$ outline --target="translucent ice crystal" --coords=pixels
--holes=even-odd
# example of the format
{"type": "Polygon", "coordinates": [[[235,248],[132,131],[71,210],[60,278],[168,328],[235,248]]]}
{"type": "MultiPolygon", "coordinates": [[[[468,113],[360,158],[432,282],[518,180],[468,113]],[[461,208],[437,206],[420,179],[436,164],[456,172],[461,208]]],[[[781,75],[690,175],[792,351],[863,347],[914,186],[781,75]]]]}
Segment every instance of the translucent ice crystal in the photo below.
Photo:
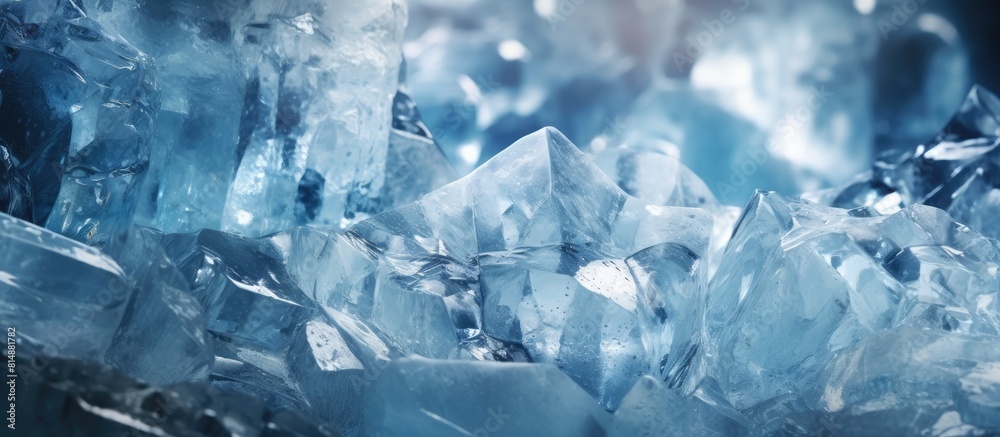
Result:
{"type": "Polygon", "coordinates": [[[146,0],[82,0],[91,17],[117,33],[155,61],[162,101],[153,138],[149,177],[145,184],[138,210],[138,222],[168,232],[190,232],[202,228],[220,228],[224,204],[239,161],[240,121],[247,83],[235,51],[234,40],[242,36],[235,16],[239,9],[237,2],[220,0],[211,2],[195,0],[164,1],[146,0]]]}
{"type": "Polygon", "coordinates": [[[990,237],[1000,238],[1000,228],[991,217],[1000,210],[1000,187],[992,175],[998,171],[997,158],[1000,154],[1000,99],[982,87],[976,86],[970,92],[957,113],[932,141],[911,151],[885,153],[876,163],[871,174],[864,175],[857,181],[844,187],[812,194],[807,197],[835,206],[849,208],[869,205],[879,211],[890,212],[904,205],[925,204],[946,210],[957,220],[990,237]]]}
{"type": "Polygon", "coordinates": [[[393,105],[393,127],[390,136],[385,167],[385,182],[381,194],[377,197],[375,207],[369,212],[374,213],[385,211],[416,201],[425,194],[457,179],[456,173],[421,118],[416,106],[408,94],[401,90],[396,95],[393,105]]]}
{"type": "Polygon", "coordinates": [[[905,327],[881,333],[846,351],[826,366],[815,387],[807,392],[806,399],[812,410],[790,416],[788,429],[798,428],[797,434],[804,435],[810,430],[825,429],[840,435],[991,435],[1000,431],[1000,422],[997,418],[1000,383],[997,373],[1000,368],[1000,352],[996,335],[980,336],[949,333],[937,330],[922,330],[905,327]]]}
{"type": "Polygon", "coordinates": [[[164,101],[158,119],[150,174],[141,202],[139,221],[167,232],[191,232],[203,228],[221,228],[255,236],[303,224],[343,225],[412,201],[455,177],[426,129],[414,131],[421,123],[412,101],[401,91],[395,97],[400,60],[400,40],[406,17],[405,3],[396,0],[327,4],[303,1],[273,5],[269,2],[151,2],[143,0],[87,0],[95,18],[113,27],[157,61],[164,101]]]}
{"type": "Polygon", "coordinates": [[[26,222],[6,215],[0,215],[0,294],[0,320],[14,327],[19,338],[35,345],[48,355],[77,357],[100,360],[111,344],[129,301],[130,287],[123,271],[112,259],[97,250],[26,222]]]}
{"type": "Polygon", "coordinates": [[[0,38],[5,54],[0,60],[0,87],[3,97],[0,107],[0,164],[6,189],[4,210],[20,213],[19,217],[80,241],[99,246],[129,227],[135,212],[141,186],[149,166],[151,140],[159,98],[149,60],[132,46],[111,34],[87,16],[76,0],[42,0],[26,2],[6,0],[0,3],[2,26],[0,38]]]}
{"type": "Polygon", "coordinates": [[[716,379],[729,402],[743,410],[780,395],[801,391],[824,365],[840,351],[873,334],[903,323],[946,331],[998,333],[996,292],[1000,284],[997,267],[1000,256],[996,243],[951,220],[945,212],[918,204],[886,217],[866,210],[846,211],[772,194],[757,194],[746,207],[719,268],[710,285],[706,321],[708,375],[716,379]]]}
{"type": "Polygon", "coordinates": [[[298,409],[344,432],[355,430],[361,421],[358,402],[373,373],[390,359],[400,355],[397,349],[363,320],[334,309],[321,307],[298,286],[295,277],[305,279],[304,274],[330,265],[318,263],[311,255],[324,248],[326,243],[322,232],[295,231],[257,240],[217,231],[206,230],[193,234],[171,234],[163,237],[163,244],[169,256],[180,268],[196,299],[205,307],[208,320],[208,331],[215,354],[215,363],[209,379],[221,391],[255,394],[262,397],[272,406],[298,409]],[[289,273],[286,262],[300,267],[298,273],[289,273]],[[299,264],[306,260],[312,260],[312,264],[299,264]],[[301,242],[305,247],[294,247],[301,242]]]}
{"type": "Polygon", "coordinates": [[[708,276],[712,277],[721,259],[722,253],[732,233],[740,212],[740,208],[723,205],[701,179],[669,152],[677,146],[670,143],[652,140],[643,141],[633,138],[629,146],[607,147],[592,147],[590,155],[602,170],[621,188],[630,195],[654,205],[700,208],[711,214],[714,220],[709,255],[708,276]]]}
{"type": "Polygon", "coordinates": [[[334,226],[348,225],[363,208],[367,197],[377,197],[384,184],[387,146],[401,58],[400,46],[407,15],[405,2],[397,0],[345,0],[322,5],[308,1],[280,2],[253,0],[239,9],[236,27],[236,52],[249,77],[237,153],[241,159],[223,212],[223,229],[256,236],[310,223],[334,226]]]}
{"type": "Polygon", "coordinates": [[[615,406],[639,375],[650,371],[674,385],[683,381],[697,345],[697,324],[692,316],[702,297],[702,263],[710,236],[711,217],[700,209],[651,206],[625,194],[561,134],[549,127],[523,138],[465,178],[429,194],[415,203],[361,222],[347,233],[379,263],[375,295],[410,303],[386,308],[390,320],[407,320],[414,311],[422,316],[405,323],[426,338],[452,338],[433,351],[432,357],[460,347],[475,355],[484,353],[479,345],[500,339],[502,345],[524,347],[534,361],[558,365],[607,406],[615,406]]]}
{"type": "Polygon", "coordinates": [[[147,230],[133,229],[111,241],[108,246],[120,263],[97,250],[12,217],[0,215],[0,244],[4,249],[0,259],[0,291],[4,304],[0,306],[0,319],[14,327],[19,337],[49,357],[75,357],[106,363],[133,377],[153,383],[163,383],[201,379],[207,375],[212,358],[205,334],[205,319],[200,305],[189,295],[187,284],[164,255],[155,233],[147,230]]]}
{"type": "Polygon", "coordinates": [[[203,308],[190,293],[189,284],[168,258],[160,245],[162,234],[149,228],[133,227],[108,244],[106,251],[111,254],[130,278],[132,286],[136,289],[106,356],[106,361],[130,376],[150,383],[159,384],[190,380],[204,380],[213,364],[213,356],[206,331],[207,323],[203,308]],[[164,355],[172,357],[168,360],[163,359],[164,355]]]}

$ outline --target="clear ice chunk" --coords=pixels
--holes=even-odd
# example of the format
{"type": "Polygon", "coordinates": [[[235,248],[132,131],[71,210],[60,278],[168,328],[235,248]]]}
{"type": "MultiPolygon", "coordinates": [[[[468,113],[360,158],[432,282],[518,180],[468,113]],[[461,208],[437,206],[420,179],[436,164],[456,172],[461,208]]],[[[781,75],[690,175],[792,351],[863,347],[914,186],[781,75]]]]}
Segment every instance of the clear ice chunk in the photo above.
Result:
{"type": "Polygon", "coordinates": [[[864,175],[852,184],[832,190],[811,194],[806,197],[831,205],[848,208],[868,206],[887,213],[901,205],[924,204],[947,210],[956,220],[992,238],[1000,238],[1000,229],[991,218],[1000,211],[1000,187],[993,176],[998,172],[997,158],[1000,154],[1000,98],[980,86],[976,86],[970,92],[957,113],[932,141],[911,151],[885,153],[876,163],[871,174],[864,175]]]}
{"type": "Polygon", "coordinates": [[[708,186],[676,157],[670,155],[668,151],[678,146],[658,140],[651,145],[644,144],[615,147],[597,147],[591,146],[589,155],[600,168],[624,191],[630,195],[646,202],[657,205],[702,208],[711,208],[717,206],[718,202],[708,186]]]}
{"type": "Polygon", "coordinates": [[[113,27],[157,61],[164,101],[158,116],[151,176],[144,189],[138,222],[172,233],[221,228],[255,236],[310,223],[340,226],[410,202],[456,177],[426,129],[415,131],[422,123],[411,100],[396,88],[400,60],[399,47],[406,11],[405,2],[386,0],[336,8],[300,1],[275,6],[267,2],[216,2],[210,8],[191,0],[151,4],[129,0],[87,0],[95,18],[113,27]]]}
{"type": "Polygon", "coordinates": [[[208,375],[214,359],[206,331],[207,323],[203,308],[191,294],[187,281],[167,257],[160,244],[163,234],[151,229],[134,226],[110,242],[104,250],[116,259],[136,289],[105,358],[107,363],[134,378],[153,384],[163,384],[181,381],[204,380],[208,375]]]}
{"type": "Polygon", "coordinates": [[[241,106],[245,105],[247,81],[236,55],[234,38],[238,37],[235,18],[241,2],[184,0],[162,2],[143,0],[78,0],[95,20],[116,32],[155,62],[162,101],[153,135],[150,166],[137,211],[137,223],[154,227],[168,233],[191,232],[203,228],[218,229],[221,225],[222,209],[239,160],[241,106]]]}
{"type": "Polygon", "coordinates": [[[850,211],[822,206],[792,198],[763,193],[756,195],[746,207],[716,275],[710,282],[706,321],[708,375],[717,381],[724,396],[738,409],[747,409],[777,396],[799,392],[836,353],[873,334],[904,323],[946,331],[998,333],[996,295],[1000,279],[997,268],[1000,255],[996,242],[952,221],[945,212],[918,204],[886,217],[863,209],[850,211]]]}
{"type": "Polygon", "coordinates": [[[584,436],[605,435],[611,424],[611,416],[597,405],[590,396],[554,366],[529,364],[462,361],[440,361],[416,358],[396,360],[383,370],[370,388],[365,407],[365,428],[371,435],[398,436],[488,435],[503,436],[540,435],[577,435],[584,436]]]}
{"type": "Polygon", "coordinates": [[[126,42],[110,34],[87,16],[74,0],[43,0],[26,2],[6,0],[0,3],[3,30],[0,40],[6,54],[0,61],[0,132],[3,136],[4,178],[13,181],[12,189],[30,193],[30,208],[22,207],[18,216],[79,241],[98,246],[127,229],[133,219],[150,158],[150,142],[159,99],[154,73],[147,58],[126,42]]]}
{"type": "Polygon", "coordinates": [[[590,156],[598,166],[628,194],[653,205],[701,208],[711,214],[714,220],[709,255],[708,276],[712,276],[717,268],[723,251],[730,238],[740,213],[740,208],[722,205],[703,181],[677,158],[668,154],[677,146],[663,141],[647,141],[634,142],[627,146],[611,147],[597,147],[591,145],[590,156]]]}
{"type": "Polygon", "coordinates": [[[17,330],[17,335],[48,356],[82,358],[109,364],[132,377],[154,384],[203,379],[212,363],[212,356],[205,334],[205,320],[200,306],[189,294],[187,283],[164,255],[155,232],[134,228],[110,241],[106,248],[114,254],[115,260],[97,250],[9,216],[0,216],[3,254],[0,258],[0,293],[3,297],[0,318],[17,330]]]}
{"type": "Polygon", "coordinates": [[[827,365],[817,382],[804,396],[811,410],[789,416],[787,422],[801,430],[822,430],[839,435],[875,436],[880,435],[993,435],[1000,431],[1000,422],[997,415],[1000,384],[997,374],[1000,367],[1000,345],[995,335],[983,336],[901,327],[875,335],[841,354],[827,365]]]}
{"type": "Polygon", "coordinates": [[[238,149],[241,158],[223,212],[222,229],[256,237],[306,223],[340,227],[351,223],[383,188],[394,96],[397,90],[401,57],[400,48],[407,15],[405,3],[399,0],[355,1],[321,5],[311,1],[275,2],[268,0],[253,0],[238,9],[234,32],[236,51],[248,81],[238,149]]]}
{"type": "MultiPolygon", "coordinates": [[[[222,391],[256,394],[272,406],[299,409],[345,433],[357,429],[360,423],[359,399],[372,374],[387,361],[400,355],[397,348],[381,333],[353,314],[322,307],[311,296],[317,296],[318,279],[334,278],[335,273],[319,254],[337,254],[336,237],[319,230],[299,229],[261,239],[254,239],[207,229],[195,234],[169,234],[161,240],[168,255],[179,267],[195,297],[206,309],[209,333],[216,359],[209,379],[222,391]],[[298,286],[296,278],[307,284],[309,295],[298,286]],[[293,273],[285,266],[297,266],[293,273]],[[305,282],[310,277],[317,280],[305,282]]],[[[344,289],[320,289],[328,293],[348,292],[344,289]]],[[[341,271],[353,270],[353,266],[342,266],[341,271]]]]}
{"type": "Polygon", "coordinates": [[[95,249],[24,221],[0,213],[0,319],[15,329],[17,338],[33,345],[49,356],[76,357],[101,361],[112,342],[129,303],[132,290],[123,270],[112,259],[95,249]]]}
{"type": "Polygon", "coordinates": [[[375,295],[388,298],[384,316],[400,325],[385,329],[392,336],[407,335],[426,343],[428,338],[449,338],[425,356],[438,357],[450,347],[465,349],[474,356],[485,354],[474,345],[499,343],[503,347],[523,347],[533,361],[558,365],[608,408],[613,408],[642,373],[651,372],[672,384],[681,384],[698,345],[696,309],[703,297],[703,270],[712,218],[701,209],[652,206],[626,195],[561,133],[549,127],[525,137],[464,178],[426,196],[418,202],[361,222],[348,231],[348,237],[378,262],[375,295]]]}
{"type": "MultiPolygon", "coordinates": [[[[411,292],[404,284],[396,284],[381,277],[389,267],[378,265],[369,251],[367,242],[332,232],[309,228],[299,228],[265,238],[280,253],[279,258],[295,283],[300,285],[303,292],[327,311],[353,321],[361,329],[354,334],[364,338],[372,336],[380,342],[386,342],[388,348],[403,355],[413,354],[435,358],[457,358],[461,351],[449,307],[439,297],[432,294],[411,292]]],[[[382,355],[390,354],[388,349],[382,355]]]]}
{"type": "Polygon", "coordinates": [[[162,242],[167,254],[180,269],[189,283],[193,295],[206,310],[209,321],[208,328],[216,334],[240,338],[261,346],[281,348],[288,343],[287,333],[307,319],[312,310],[307,304],[308,299],[294,284],[276,259],[277,255],[266,243],[213,230],[206,230],[193,234],[172,234],[165,236],[162,242]]]}

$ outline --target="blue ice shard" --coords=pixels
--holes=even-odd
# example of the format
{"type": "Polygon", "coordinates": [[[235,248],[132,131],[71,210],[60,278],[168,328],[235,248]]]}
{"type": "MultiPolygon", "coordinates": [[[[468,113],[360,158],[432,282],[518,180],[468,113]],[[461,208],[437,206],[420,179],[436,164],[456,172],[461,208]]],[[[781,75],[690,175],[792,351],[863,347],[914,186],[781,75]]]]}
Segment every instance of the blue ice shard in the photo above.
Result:
{"type": "MultiPolygon", "coordinates": [[[[359,220],[418,200],[424,195],[457,179],[457,174],[424,123],[416,106],[402,86],[397,92],[393,101],[392,124],[384,168],[384,183],[379,193],[372,193],[367,196],[353,196],[350,200],[355,206],[354,220],[359,220]]],[[[315,207],[320,204],[317,197],[315,201],[299,202],[303,208],[315,207]]],[[[314,196],[300,186],[299,195],[314,196]]]]}
{"type": "Polygon", "coordinates": [[[235,49],[248,81],[238,148],[239,164],[223,212],[222,229],[256,237],[307,223],[338,227],[350,224],[383,187],[393,101],[398,85],[401,40],[407,14],[405,3],[399,0],[385,0],[329,5],[308,1],[274,3],[269,0],[252,0],[236,10],[235,49]]]}
{"type": "Polygon", "coordinates": [[[1000,228],[992,218],[1000,209],[1000,186],[992,175],[998,173],[997,158],[1000,154],[1000,99],[982,87],[976,86],[970,92],[964,103],[945,128],[930,142],[910,152],[885,154],[876,164],[871,175],[843,188],[812,195],[817,200],[839,207],[871,206],[881,211],[890,211],[900,205],[925,204],[946,210],[957,220],[990,237],[1000,238],[1000,228]]]}
{"type": "Polygon", "coordinates": [[[394,362],[384,369],[371,387],[365,408],[365,427],[369,435],[394,436],[458,436],[481,435],[510,436],[533,435],[575,435],[586,436],[605,435],[611,423],[611,416],[599,407],[588,394],[553,366],[512,363],[498,363],[417,359],[401,359],[394,362]]]}
{"type": "Polygon", "coordinates": [[[0,293],[0,319],[16,330],[17,338],[33,345],[49,356],[77,357],[100,361],[110,346],[130,300],[131,287],[122,270],[112,259],[95,249],[13,217],[0,214],[0,293]]]}
{"type": "Polygon", "coordinates": [[[97,435],[183,435],[187,436],[246,435],[317,437],[333,437],[337,433],[302,416],[299,412],[286,409],[270,409],[255,397],[219,392],[205,382],[185,382],[163,386],[152,386],[91,362],[37,356],[32,360],[19,353],[16,362],[17,369],[37,369],[38,373],[23,384],[18,384],[16,428],[12,435],[71,435],[85,429],[87,433],[97,435]]]}
{"type": "Polygon", "coordinates": [[[300,1],[275,6],[266,1],[213,3],[211,7],[189,0],[150,5],[132,0],[87,0],[95,18],[115,28],[158,62],[164,101],[158,117],[151,177],[144,188],[139,222],[173,233],[222,228],[255,236],[309,223],[339,226],[411,201],[454,178],[430,137],[418,138],[404,126],[390,130],[390,120],[419,125],[419,117],[404,93],[393,102],[400,61],[399,46],[406,15],[405,3],[389,0],[337,8],[300,1]]]}
{"type": "Polygon", "coordinates": [[[205,336],[205,320],[200,307],[189,295],[187,284],[162,253],[155,233],[135,228],[110,241],[107,247],[121,264],[97,250],[9,216],[0,216],[0,238],[4,252],[0,259],[0,293],[3,297],[0,317],[16,328],[18,336],[49,357],[77,357],[106,363],[133,377],[152,383],[165,383],[205,378],[213,359],[205,336]]]}
{"type": "Polygon", "coordinates": [[[218,229],[221,225],[222,209],[239,161],[240,121],[246,93],[247,81],[237,57],[234,41],[238,36],[236,17],[241,2],[223,1],[208,3],[195,0],[156,2],[129,0],[80,0],[94,20],[115,31],[155,62],[162,99],[153,136],[150,166],[137,213],[137,222],[168,232],[190,232],[203,228],[218,229]]]}
{"type": "Polygon", "coordinates": [[[781,395],[799,392],[838,353],[872,334],[903,324],[948,331],[998,333],[996,291],[1000,285],[997,268],[1000,257],[996,242],[952,221],[945,212],[918,204],[886,217],[863,209],[852,211],[830,208],[791,198],[762,193],[755,196],[746,207],[716,275],[710,283],[706,316],[706,374],[717,381],[726,399],[741,410],[781,395]]]}
{"type": "Polygon", "coordinates": [[[645,376],[639,380],[624,399],[615,414],[613,431],[610,435],[624,437],[628,436],[645,437],[683,435],[716,436],[721,437],[726,436],[741,435],[745,433],[745,424],[741,423],[742,417],[735,409],[717,405],[696,395],[685,396],[677,391],[669,389],[666,385],[651,377],[645,376]]]}
{"type": "Polygon", "coordinates": [[[153,384],[163,384],[181,381],[204,380],[207,376],[214,360],[206,331],[207,323],[203,308],[192,296],[186,280],[168,258],[160,245],[162,234],[152,229],[133,226],[125,233],[112,240],[105,249],[121,266],[135,290],[105,358],[107,363],[132,377],[153,384]]]}
{"type": "Polygon", "coordinates": [[[1000,380],[997,375],[1000,364],[1000,342],[995,335],[981,336],[902,327],[873,336],[838,356],[826,366],[816,384],[805,395],[809,410],[788,416],[786,427],[804,435],[806,430],[823,430],[831,434],[868,436],[885,435],[993,435],[1000,431],[1000,421],[997,414],[1000,400],[1000,380]]]}
{"type": "Polygon", "coordinates": [[[311,227],[301,227],[264,237],[274,249],[276,256],[297,286],[311,299],[325,307],[354,310],[370,307],[370,294],[365,291],[372,287],[364,281],[374,280],[374,264],[365,253],[354,247],[346,237],[338,233],[311,227]]]}
{"type": "Polygon", "coordinates": [[[148,59],[125,42],[113,36],[85,15],[77,2],[70,0],[42,0],[30,2],[0,1],[2,28],[0,39],[5,54],[0,61],[0,90],[3,94],[0,112],[4,179],[9,181],[4,189],[30,195],[30,208],[21,205],[18,216],[79,241],[100,246],[131,224],[150,157],[150,142],[159,96],[148,59]]]}
{"type": "MultiPolygon", "coordinates": [[[[162,243],[171,259],[179,266],[195,297],[206,309],[208,329],[216,357],[210,378],[219,390],[260,395],[272,406],[298,409],[345,432],[356,429],[360,422],[359,399],[372,374],[389,360],[400,355],[395,347],[384,340],[385,336],[354,315],[321,306],[297,285],[296,277],[303,279],[309,274],[333,278],[333,270],[317,256],[331,246],[323,231],[300,229],[257,240],[207,229],[195,234],[171,234],[164,237],[162,243]],[[287,266],[297,266],[293,273],[287,266]]],[[[314,281],[308,290],[315,296],[316,288],[314,281]]]]}
{"type": "Polygon", "coordinates": [[[438,296],[412,292],[401,285],[391,283],[381,277],[392,267],[379,265],[373,258],[367,242],[336,233],[310,228],[298,228],[264,238],[278,251],[278,258],[294,281],[306,295],[329,313],[338,315],[341,321],[353,320],[346,325],[357,325],[354,334],[362,338],[373,337],[367,343],[385,342],[385,357],[392,354],[409,355],[413,354],[435,358],[457,357],[459,353],[459,337],[456,333],[449,307],[438,296]]]}
{"type": "Polygon", "coordinates": [[[165,236],[162,242],[167,254],[190,283],[193,295],[206,309],[209,320],[209,329],[217,334],[242,337],[261,345],[282,344],[287,341],[284,335],[306,319],[311,310],[306,305],[306,298],[285,275],[266,244],[217,231],[206,230],[193,234],[172,234],[165,236]]]}
{"type": "Polygon", "coordinates": [[[375,297],[384,301],[385,318],[403,321],[388,334],[435,340],[428,356],[435,357],[460,348],[475,357],[506,356],[523,347],[533,361],[557,365],[609,408],[613,408],[641,374],[650,372],[674,385],[682,383],[698,344],[697,308],[703,297],[703,268],[712,220],[702,209],[652,206],[625,194],[557,130],[547,128],[523,138],[465,178],[429,194],[416,203],[380,215],[354,226],[347,235],[378,262],[375,297]],[[502,351],[484,351],[482,344],[503,347],[502,351]]]}

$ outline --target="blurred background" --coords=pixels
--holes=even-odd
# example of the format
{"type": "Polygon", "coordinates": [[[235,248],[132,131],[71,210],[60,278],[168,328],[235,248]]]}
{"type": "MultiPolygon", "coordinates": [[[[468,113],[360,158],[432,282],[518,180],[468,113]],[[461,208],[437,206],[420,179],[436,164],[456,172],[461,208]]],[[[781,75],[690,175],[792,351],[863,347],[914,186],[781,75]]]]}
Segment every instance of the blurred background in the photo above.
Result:
{"type": "Polygon", "coordinates": [[[467,173],[525,134],[548,125],[557,127],[580,147],[592,153],[622,147],[676,156],[698,174],[724,203],[742,204],[756,188],[794,194],[845,183],[868,169],[876,154],[891,150],[912,149],[929,139],[945,124],[975,82],[995,91],[1000,89],[1000,65],[995,60],[1000,33],[1000,2],[981,0],[410,0],[410,19],[404,48],[406,89],[414,98],[428,127],[460,173],[467,173]]]}

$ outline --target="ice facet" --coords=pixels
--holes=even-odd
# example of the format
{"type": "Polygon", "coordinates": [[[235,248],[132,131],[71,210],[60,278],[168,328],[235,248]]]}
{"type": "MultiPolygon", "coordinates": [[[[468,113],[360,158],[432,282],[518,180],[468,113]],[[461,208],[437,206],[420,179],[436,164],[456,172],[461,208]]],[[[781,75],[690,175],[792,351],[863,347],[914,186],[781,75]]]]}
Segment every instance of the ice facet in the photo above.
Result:
{"type": "Polygon", "coordinates": [[[492,339],[511,345],[522,345],[534,361],[558,365],[605,405],[612,409],[642,373],[651,372],[675,385],[683,380],[692,354],[697,348],[696,323],[687,323],[702,295],[701,281],[711,224],[708,214],[698,209],[651,206],[625,194],[559,132],[549,127],[524,138],[463,179],[431,193],[418,202],[358,223],[347,235],[379,262],[375,298],[384,300],[387,320],[406,320],[416,313],[421,317],[394,328],[383,328],[391,335],[416,335],[425,342],[451,331],[451,339],[432,351],[438,357],[450,347],[467,349],[492,339]],[[444,318],[437,314],[447,311],[451,327],[439,325],[444,318]]]}
{"type": "Polygon", "coordinates": [[[440,187],[457,179],[457,174],[424,124],[412,99],[404,91],[398,91],[393,103],[393,128],[390,134],[385,173],[385,184],[378,198],[378,207],[372,212],[381,212],[416,201],[424,195],[440,187]]]}
{"type": "Polygon", "coordinates": [[[0,3],[3,30],[0,35],[5,54],[0,61],[0,87],[3,97],[0,107],[0,128],[4,179],[11,181],[3,190],[30,194],[30,204],[16,209],[22,218],[82,242],[99,246],[128,228],[134,215],[150,158],[150,145],[159,97],[149,60],[127,43],[109,33],[85,14],[75,0],[51,0],[24,2],[7,0],[0,3]]]}
{"type": "Polygon", "coordinates": [[[193,234],[172,234],[165,236],[162,243],[168,255],[178,266],[190,284],[194,297],[205,307],[209,320],[209,329],[218,334],[241,338],[259,345],[281,347],[288,341],[285,334],[307,318],[311,310],[304,305],[307,299],[287,276],[276,259],[276,253],[265,243],[216,231],[206,230],[193,234]]]}
{"type": "Polygon", "coordinates": [[[861,210],[850,211],[824,207],[800,200],[762,193],[754,197],[745,209],[719,269],[710,285],[706,321],[708,374],[717,380],[728,401],[741,410],[783,394],[798,392],[838,352],[875,333],[904,323],[935,329],[997,333],[998,253],[997,243],[957,223],[940,210],[916,204],[888,217],[861,210]]]}
{"type": "Polygon", "coordinates": [[[663,142],[662,144],[647,145],[643,144],[626,146],[597,148],[592,146],[590,155],[596,164],[626,193],[646,202],[657,205],[702,208],[717,206],[717,200],[711,191],[701,179],[678,159],[668,154],[675,145],[663,142]]]}
{"type": "Polygon", "coordinates": [[[107,243],[120,265],[107,255],[89,247],[9,216],[0,216],[4,252],[0,259],[0,291],[3,295],[2,319],[16,329],[18,336],[48,356],[82,358],[108,364],[133,377],[152,383],[164,383],[202,379],[207,375],[212,359],[205,333],[205,322],[201,307],[189,294],[187,283],[162,253],[156,232],[135,228],[107,243]]]}
{"type": "Polygon", "coordinates": [[[586,436],[605,435],[612,417],[597,405],[590,396],[554,366],[544,365],[415,359],[403,359],[395,361],[382,371],[371,387],[365,408],[365,426],[373,434],[388,436],[452,436],[485,435],[508,436],[533,435],[575,435],[586,436]]]}

